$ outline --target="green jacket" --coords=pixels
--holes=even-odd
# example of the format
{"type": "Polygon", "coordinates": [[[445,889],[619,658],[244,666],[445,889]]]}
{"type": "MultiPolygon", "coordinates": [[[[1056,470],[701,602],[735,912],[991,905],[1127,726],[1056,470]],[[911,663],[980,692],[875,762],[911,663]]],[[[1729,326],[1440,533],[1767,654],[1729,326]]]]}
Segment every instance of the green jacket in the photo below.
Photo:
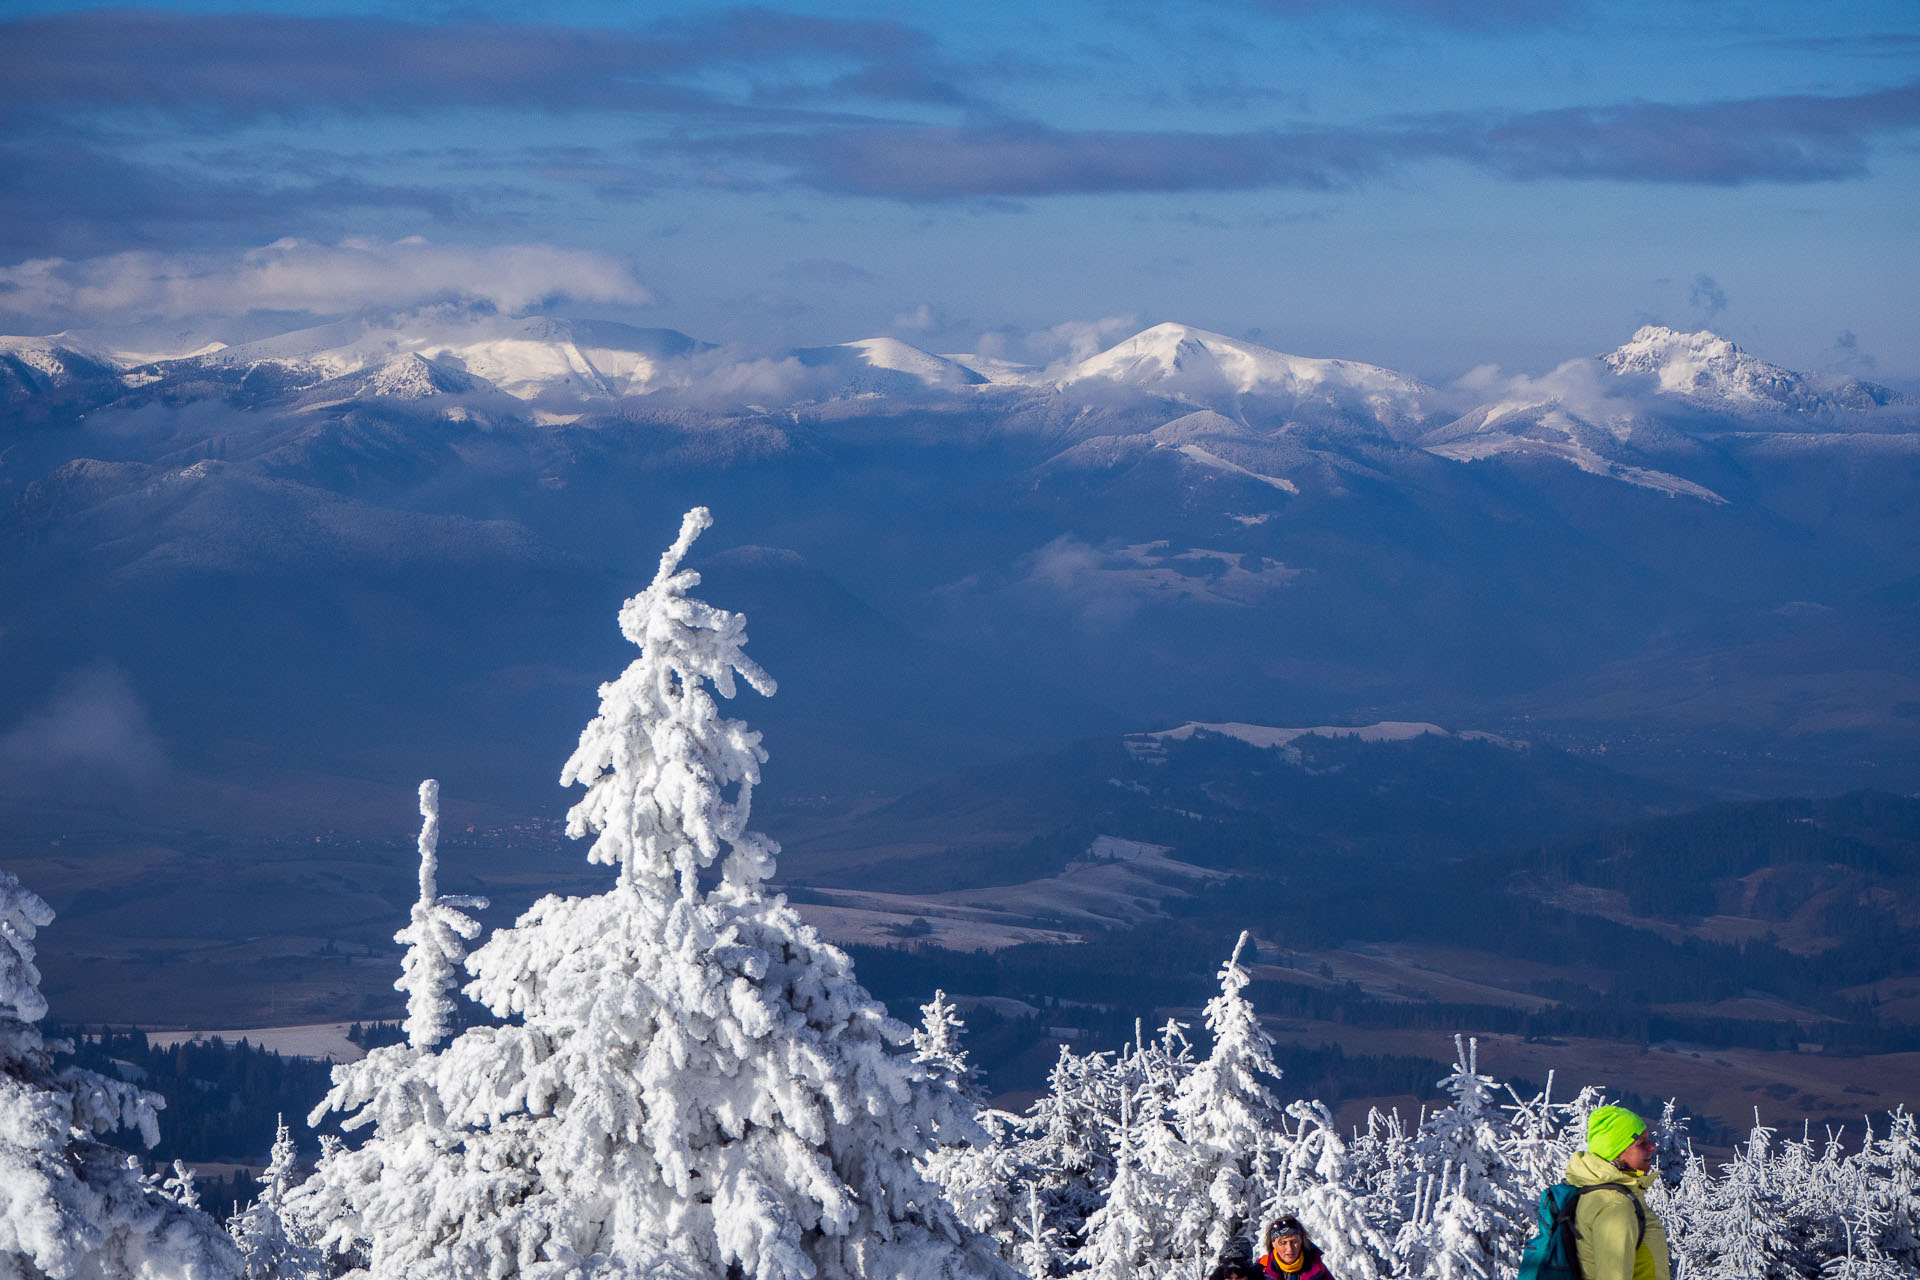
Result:
{"type": "Polygon", "coordinates": [[[1624,1185],[1641,1204],[1645,1214],[1645,1238],[1635,1249],[1639,1220],[1625,1196],[1609,1191],[1581,1196],[1575,1220],[1580,1263],[1585,1280],[1670,1280],[1670,1258],[1666,1234],[1656,1214],[1645,1206],[1644,1190],[1654,1174],[1625,1172],[1590,1152],[1579,1152],[1569,1159],[1565,1180],[1578,1188],[1609,1183],[1624,1185]]]}

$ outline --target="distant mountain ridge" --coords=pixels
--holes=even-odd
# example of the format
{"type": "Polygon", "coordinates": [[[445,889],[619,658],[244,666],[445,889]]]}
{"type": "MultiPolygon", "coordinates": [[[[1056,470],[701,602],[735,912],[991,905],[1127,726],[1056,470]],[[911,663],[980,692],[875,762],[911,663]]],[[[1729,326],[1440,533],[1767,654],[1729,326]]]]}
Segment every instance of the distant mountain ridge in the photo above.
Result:
{"type": "MultiPolygon", "coordinates": [[[[1920,753],[1920,622],[1910,606],[1920,574],[1920,420],[1908,398],[1767,366],[1713,335],[1645,329],[1619,349],[1528,378],[1484,374],[1441,388],[1365,363],[1293,356],[1187,325],[1158,324],[1085,359],[1046,369],[932,353],[892,337],[748,355],[671,331],[445,307],[349,319],[224,348],[182,333],[193,354],[133,363],[73,338],[0,339],[0,369],[11,370],[0,426],[0,653],[21,675],[0,697],[0,730],[94,657],[129,671],[169,735],[255,742],[275,736],[273,663],[296,661],[313,750],[373,732],[382,744],[451,732],[453,749],[505,760],[521,748],[503,725],[447,730],[495,705],[532,717],[542,685],[586,670],[612,581],[651,571],[631,550],[659,543],[659,520],[698,502],[727,508],[741,541],[797,555],[825,579],[809,597],[857,600],[886,622],[860,629],[831,609],[785,642],[812,679],[834,653],[888,680],[869,689],[855,673],[773,706],[770,742],[808,718],[806,783],[831,791],[857,770],[905,779],[1011,746],[1123,724],[1476,724],[1513,739],[1598,741],[1698,760],[1813,761],[1844,786],[1920,753]],[[905,637],[938,638],[930,676],[888,655],[905,637]],[[394,673],[378,695],[353,688],[371,669],[394,673]]],[[[751,590],[785,598],[783,570],[753,577],[751,590]]]]}

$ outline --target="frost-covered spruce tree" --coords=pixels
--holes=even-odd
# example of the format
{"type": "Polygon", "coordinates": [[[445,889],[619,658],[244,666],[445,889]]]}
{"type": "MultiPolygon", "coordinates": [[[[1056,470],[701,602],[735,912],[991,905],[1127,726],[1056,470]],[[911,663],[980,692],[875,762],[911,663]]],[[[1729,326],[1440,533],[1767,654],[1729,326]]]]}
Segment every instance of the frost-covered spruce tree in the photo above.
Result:
{"type": "Polygon", "coordinates": [[[452,1032],[456,1006],[454,996],[467,953],[467,944],[479,935],[481,927],[466,911],[487,909],[487,898],[467,895],[441,895],[438,890],[439,782],[429,778],[421,782],[418,793],[422,827],[417,841],[419,893],[408,926],[395,935],[395,941],[405,944],[402,977],[395,982],[395,988],[407,994],[407,1016],[404,1025],[407,1043],[415,1051],[434,1048],[452,1032]]]}
{"type": "Polygon", "coordinates": [[[1572,1105],[1552,1101],[1555,1072],[1549,1071],[1544,1089],[1532,1098],[1521,1098],[1507,1087],[1515,1102],[1502,1108],[1509,1114],[1502,1139],[1503,1157],[1516,1174],[1518,1193],[1526,1204],[1536,1204],[1543,1188],[1561,1180],[1570,1157],[1580,1148],[1582,1136],[1568,1123],[1572,1105]]]}
{"type": "Polygon", "coordinates": [[[94,1136],[122,1127],[138,1130],[149,1147],[157,1141],[159,1096],[81,1069],[53,1070],[54,1042],[45,1041],[34,1025],[47,1011],[34,961],[36,931],[53,921],[52,909],[8,872],[0,869],[0,1280],[103,1280],[155,1276],[210,1280],[238,1275],[241,1258],[214,1219],[142,1177],[137,1162],[94,1136]]]}
{"type": "Polygon", "coordinates": [[[1456,1069],[1439,1083],[1453,1097],[1450,1104],[1426,1119],[1414,1144],[1421,1172],[1408,1219],[1395,1243],[1409,1270],[1429,1270],[1440,1280],[1484,1280],[1513,1271],[1530,1228],[1534,1209],[1519,1193],[1524,1173],[1509,1166],[1503,1154],[1492,1081],[1477,1071],[1477,1042],[1456,1035],[1456,1069]]]}
{"type": "Polygon", "coordinates": [[[922,1024],[913,1034],[913,1060],[937,1081],[949,1081],[972,1108],[982,1131],[978,1141],[944,1143],[930,1150],[922,1161],[922,1172],[937,1186],[963,1225],[994,1239],[1005,1257],[1015,1241],[1020,1210],[1017,1188],[1023,1181],[1015,1137],[1022,1124],[1017,1116],[981,1105],[974,1072],[960,1037],[966,1025],[943,990],[936,990],[933,1001],[921,1006],[922,1024]]]}
{"type": "Polygon", "coordinates": [[[1114,1173],[1103,1203],[1087,1220],[1085,1238],[1076,1259],[1077,1268],[1093,1280],[1147,1280],[1168,1270],[1168,1245],[1174,1225],[1167,1182],[1144,1166],[1135,1136],[1142,1130],[1130,1094],[1124,1094],[1115,1136],[1114,1173]]]}
{"type": "Polygon", "coordinates": [[[1877,1137],[1869,1129],[1858,1160],[1863,1168],[1863,1193],[1871,1208],[1867,1216],[1873,1224],[1878,1251],[1920,1273],[1920,1126],[1904,1105],[1888,1114],[1885,1134],[1877,1137]]]}
{"type": "Polygon", "coordinates": [[[1284,1187],[1269,1206],[1269,1217],[1283,1211],[1296,1213],[1321,1251],[1331,1272],[1343,1280],[1379,1280],[1389,1272],[1393,1246],[1375,1219],[1387,1216],[1376,1198],[1367,1192],[1364,1178],[1324,1103],[1304,1100],[1289,1104],[1288,1113],[1297,1123],[1284,1149],[1286,1157],[1284,1187]]]}
{"type": "Polygon", "coordinates": [[[1271,1088],[1282,1075],[1273,1058],[1272,1045],[1244,992],[1252,978],[1240,961],[1251,937],[1244,931],[1219,975],[1220,993],[1207,1003],[1203,1018],[1214,1040],[1210,1054],[1179,1081],[1173,1105],[1174,1122],[1190,1153],[1196,1200],[1206,1208],[1203,1250],[1209,1258],[1217,1256],[1228,1241],[1251,1232],[1272,1189],[1258,1182],[1254,1173],[1261,1152],[1284,1137],[1283,1112],[1271,1088]]]}
{"type": "Polygon", "coordinates": [[[297,1150],[283,1118],[278,1124],[268,1166],[262,1173],[260,1193],[252,1204],[236,1212],[229,1224],[229,1232],[242,1254],[245,1280],[321,1280],[329,1274],[322,1251],[310,1242],[301,1224],[289,1214],[289,1199],[297,1180],[297,1150]]]}
{"type": "Polygon", "coordinates": [[[1120,1112],[1120,1072],[1105,1053],[1079,1055],[1063,1043],[1050,1074],[1047,1092],[1037,1099],[1023,1118],[1024,1139],[1019,1145],[1020,1162],[1028,1181],[1044,1201],[1048,1225],[1058,1232],[1062,1249],[1076,1251],[1084,1238],[1085,1222],[1103,1202],[1115,1171],[1111,1132],[1120,1112]]]}
{"type": "Polygon", "coordinates": [[[436,1079],[447,1069],[432,1051],[452,1030],[456,990],[469,942],[481,928],[465,911],[487,906],[483,898],[438,893],[439,784],[431,778],[420,783],[419,892],[409,924],[394,936],[407,947],[395,988],[407,994],[406,1040],[371,1050],[362,1060],[335,1067],[333,1088],[308,1119],[316,1125],[329,1110],[344,1113],[347,1131],[373,1126],[373,1132],[357,1149],[327,1138],[312,1177],[286,1194],[282,1215],[300,1237],[346,1265],[366,1265],[376,1275],[400,1275],[431,1256],[454,1222],[467,1222],[466,1198],[481,1206],[517,1199],[527,1179],[511,1162],[522,1151],[492,1132],[466,1131],[449,1124],[436,1079]],[[475,1164],[493,1171],[491,1178],[475,1174],[475,1164]]]}
{"type": "Polygon", "coordinates": [[[601,706],[561,776],[588,789],[569,815],[569,834],[594,837],[588,859],[617,868],[617,883],[599,896],[544,899],[468,958],[469,992],[508,1025],[468,1029],[431,1058],[431,1101],[445,1116],[417,1139],[437,1144],[440,1176],[426,1189],[380,1182],[387,1195],[360,1205],[369,1220],[406,1206],[431,1208],[436,1232],[372,1269],[382,1275],[744,1277],[765,1280],[994,1276],[1006,1273],[989,1244],[960,1226],[916,1164],[936,1142],[978,1132],[959,1091],[912,1060],[908,1034],[855,981],[849,962],[764,888],[777,848],[746,825],[763,754],[758,733],[720,715],[714,695],[734,697],[739,680],[768,695],[774,683],[745,653],[745,620],[687,595],[700,579],[680,563],[711,517],[690,511],[651,584],[621,608],[621,630],[642,652],[619,678],[601,686],[601,706]]]}
{"type": "Polygon", "coordinates": [[[1748,1142],[1722,1170],[1718,1178],[1700,1180],[1690,1198],[1687,1228],[1680,1250],[1689,1259],[1687,1274],[1700,1280],[1741,1280],[1778,1274],[1788,1244],[1781,1212],[1784,1197],[1775,1180],[1772,1140],[1774,1131],[1760,1124],[1757,1116],[1748,1142]]]}

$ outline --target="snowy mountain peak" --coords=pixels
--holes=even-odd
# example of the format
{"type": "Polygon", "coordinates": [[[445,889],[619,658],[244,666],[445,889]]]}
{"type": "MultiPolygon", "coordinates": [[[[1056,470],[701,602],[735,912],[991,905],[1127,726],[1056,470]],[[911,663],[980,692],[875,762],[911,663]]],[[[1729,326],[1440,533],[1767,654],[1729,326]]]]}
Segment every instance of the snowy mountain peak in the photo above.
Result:
{"type": "Polygon", "coordinates": [[[1171,322],[1155,325],[1080,363],[1061,379],[1062,386],[1099,378],[1139,386],[1216,380],[1239,394],[1297,394],[1332,386],[1363,388],[1411,396],[1421,391],[1419,384],[1390,370],[1353,361],[1300,357],[1190,326],[1171,322]]]}
{"type": "Polygon", "coordinates": [[[1871,411],[1889,405],[1910,403],[1909,399],[1890,389],[1853,378],[1803,374],[1754,357],[1730,341],[1708,331],[1683,333],[1659,325],[1642,326],[1625,345],[1599,358],[1616,376],[1649,378],[1657,392],[1718,408],[1816,414],[1871,411]]]}
{"type": "Polygon", "coordinates": [[[842,345],[857,352],[874,368],[910,374],[931,386],[958,387],[984,385],[989,379],[955,360],[928,352],[896,339],[887,337],[876,337],[852,341],[842,345]]]}
{"type": "Polygon", "coordinates": [[[1709,331],[1685,333],[1661,326],[1645,325],[1618,349],[1601,357],[1603,363],[1616,374],[1651,376],[1662,393],[1753,403],[1780,403],[1797,396],[1804,382],[1798,374],[1750,355],[1733,343],[1709,331]]]}
{"type": "Polygon", "coordinates": [[[465,373],[438,365],[414,352],[385,362],[372,371],[365,380],[364,394],[392,399],[419,399],[441,394],[467,392],[483,384],[482,380],[465,373]]]}
{"type": "Polygon", "coordinates": [[[36,375],[51,385],[59,385],[74,378],[96,376],[102,371],[115,369],[119,362],[104,351],[82,343],[65,340],[63,334],[42,337],[22,336],[0,336],[0,359],[27,376],[36,375]]]}
{"type": "Polygon", "coordinates": [[[1162,322],[1073,367],[1057,384],[1061,389],[1093,389],[1104,382],[1220,409],[1241,396],[1279,403],[1290,413],[1305,408],[1376,422],[1397,437],[1424,413],[1425,386],[1386,368],[1353,361],[1299,357],[1183,324],[1162,322]]]}
{"type": "Polygon", "coordinates": [[[666,364],[702,346],[678,332],[545,316],[511,317],[453,308],[427,308],[406,314],[356,317],[199,354],[169,364],[231,367],[282,366],[317,382],[373,373],[372,394],[410,394],[405,386],[434,384],[436,391],[464,389],[444,382],[467,374],[523,400],[555,394],[567,397],[607,397],[649,390],[660,378],[666,364]]]}
{"type": "Polygon", "coordinates": [[[987,378],[957,362],[892,338],[874,337],[830,346],[794,349],[790,354],[803,368],[818,371],[817,386],[833,397],[864,397],[894,395],[919,395],[929,391],[963,391],[989,383],[987,378]]]}

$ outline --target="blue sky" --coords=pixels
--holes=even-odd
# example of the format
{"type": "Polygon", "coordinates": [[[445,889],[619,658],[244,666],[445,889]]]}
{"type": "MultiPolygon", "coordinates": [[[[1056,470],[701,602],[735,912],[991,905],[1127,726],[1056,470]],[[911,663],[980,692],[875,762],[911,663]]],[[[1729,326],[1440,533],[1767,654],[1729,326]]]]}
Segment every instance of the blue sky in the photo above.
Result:
{"type": "Polygon", "coordinates": [[[1526,371],[1615,346],[1643,321],[1714,328],[1768,359],[1910,385],[1920,372],[1920,5],[1486,0],[1191,0],[1185,5],[1057,0],[1036,17],[1011,4],[782,4],[751,8],[574,0],[545,6],[329,4],[148,6],[110,10],[15,1],[0,33],[0,329],[143,324],[240,332],[343,311],[464,295],[664,326],[743,344],[824,343],[888,332],[933,349],[1034,357],[1171,318],[1304,354],[1361,358],[1446,380],[1485,360],[1526,371]]]}

